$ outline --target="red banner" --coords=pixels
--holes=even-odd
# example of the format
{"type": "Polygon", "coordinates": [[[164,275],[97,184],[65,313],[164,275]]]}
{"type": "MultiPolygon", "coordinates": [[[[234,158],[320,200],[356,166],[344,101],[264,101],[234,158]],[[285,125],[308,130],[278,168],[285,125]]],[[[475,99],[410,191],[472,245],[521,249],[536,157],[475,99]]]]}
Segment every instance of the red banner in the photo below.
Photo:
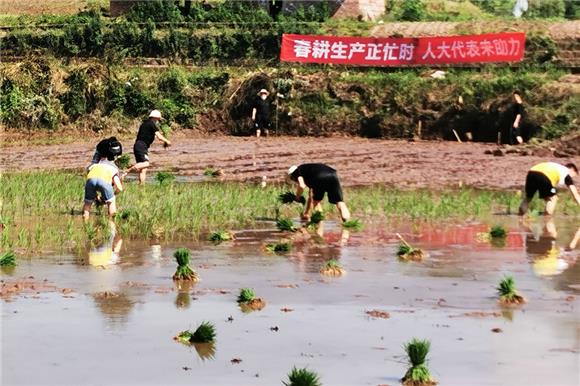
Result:
{"type": "Polygon", "coordinates": [[[426,65],[467,63],[504,62],[517,62],[523,59],[525,45],[525,33],[504,33],[437,37],[399,38],[345,37],[283,34],[282,45],[280,57],[281,61],[287,61],[307,63],[325,63],[349,65],[388,66],[426,65]]]}

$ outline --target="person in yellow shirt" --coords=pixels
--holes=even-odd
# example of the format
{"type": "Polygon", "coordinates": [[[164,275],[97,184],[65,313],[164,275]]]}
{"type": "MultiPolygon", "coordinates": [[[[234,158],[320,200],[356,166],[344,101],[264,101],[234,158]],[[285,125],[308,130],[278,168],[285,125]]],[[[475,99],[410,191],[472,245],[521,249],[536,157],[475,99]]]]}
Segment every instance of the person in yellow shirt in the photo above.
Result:
{"type": "Polygon", "coordinates": [[[572,179],[578,175],[578,168],[572,163],[563,165],[553,162],[543,162],[532,167],[527,174],[524,191],[524,196],[519,208],[519,214],[522,215],[526,214],[530,203],[537,191],[540,198],[546,201],[544,215],[551,215],[554,213],[558,197],[556,188],[567,187],[578,205],[580,205],[580,195],[572,179]]]}
{"type": "Polygon", "coordinates": [[[85,190],[83,212],[83,220],[88,221],[92,205],[96,198],[98,191],[108,207],[109,218],[112,222],[117,211],[115,199],[115,191],[120,192],[123,190],[118,169],[114,163],[115,158],[122,154],[122,145],[118,142],[110,142],[105,154],[101,154],[100,162],[89,167],[87,178],[85,185],[85,190]]]}

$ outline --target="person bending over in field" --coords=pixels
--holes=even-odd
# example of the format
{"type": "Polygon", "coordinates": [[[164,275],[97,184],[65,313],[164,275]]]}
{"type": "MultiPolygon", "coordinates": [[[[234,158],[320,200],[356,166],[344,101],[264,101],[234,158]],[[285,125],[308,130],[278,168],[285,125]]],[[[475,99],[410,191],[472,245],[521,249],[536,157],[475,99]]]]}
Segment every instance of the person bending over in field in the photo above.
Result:
{"type": "Polygon", "coordinates": [[[101,157],[99,163],[90,165],[85,185],[85,189],[83,213],[83,220],[88,221],[91,207],[97,196],[99,192],[102,200],[106,203],[108,208],[109,218],[112,222],[116,213],[115,191],[120,192],[123,190],[119,175],[119,170],[113,162],[117,156],[122,155],[122,145],[118,142],[109,142],[108,148],[102,153],[100,153],[101,157]]]}
{"type": "Polygon", "coordinates": [[[123,174],[123,178],[129,173],[134,171],[139,173],[139,183],[144,184],[146,178],[147,170],[150,166],[148,151],[155,138],[157,138],[163,142],[165,147],[170,146],[171,142],[160,132],[158,123],[162,119],[160,111],[156,110],[152,110],[147,120],[142,123],[139,129],[135,144],[133,148],[136,164],[131,167],[123,174]]]}
{"type": "Polygon", "coordinates": [[[524,196],[519,209],[519,214],[524,215],[528,210],[529,204],[533,198],[536,192],[539,192],[539,197],[546,201],[545,210],[544,215],[553,215],[558,198],[557,193],[557,188],[562,187],[568,187],[577,204],[580,205],[580,195],[572,179],[577,176],[578,170],[576,166],[571,163],[563,165],[553,162],[543,162],[532,167],[527,174],[524,191],[524,196]]]}
{"type": "Polygon", "coordinates": [[[338,176],[336,170],[324,164],[318,163],[309,163],[298,166],[293,166],[289,168],[288,173],[290,179],[297,184],[296,199],[299,202],[307,202],[302,217],[303,220],[309,220],[313,209],[321,211],[320,203],[323,199],[325,194],[328,193],[328,199],[330,203],[335,204],[343,221],[350,220],[350,213],[348,208],[343,199],[343,194],[338,176]],[[309,195],[307,201],[301,196],[307,186],[309,189],[309,195]]]}
{"type": "Polygon", "coordinates": [[[112,136],[112,137],[104,139],[99,142],[96,147],[95,152],[91,161],[91,163],[87,169],[92,165],[100,162],[102,156],[100,155],[102,154],[104,155],[108,151],[109,143],[114,142],[119,142],[116,137],[112,136]]]}

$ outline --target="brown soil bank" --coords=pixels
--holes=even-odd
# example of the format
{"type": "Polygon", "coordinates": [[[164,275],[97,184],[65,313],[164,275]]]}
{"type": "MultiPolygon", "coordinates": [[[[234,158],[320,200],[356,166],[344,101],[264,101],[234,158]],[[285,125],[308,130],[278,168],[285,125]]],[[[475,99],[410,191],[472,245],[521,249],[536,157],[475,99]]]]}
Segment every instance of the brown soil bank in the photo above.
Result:
{"type": "MultiPolygon", "coordinates": [[[[523,184],[527,170],[536,163],[547,160],[580,164],[580,157],[577,152],[574,157],[556,158],[552,154],[536,155],[524,155],[510,152],[501,157],[485,154],[486,150],[494,150],[497,146],[478,143],[462,143],[435,141],[421,141],[415,142],[365,139],[359,138],[315,138],[273,137],[264,139],[225,137],[206,138],[174,138],[174,146],[166,150],[155,143],[150,152],[154,170],[173,170],[179,175],[197,180],[203,178],[203,170],[210,165],[225,170],[224,181],[261,181],[265,175],[269,182],[282,180],[288,167],[293,164],[312,162],[324,162],[337,169],[344,185],[386,184],[402,188],[438,188],[462,185],[495,189],[519,189],[523,184]]],[[[45,170],[80,168],[86,166],[90,160],[95,144],[78,142],[73,144],[5,147],[0,156],[0,169],[7,171],[45,170]]],[[[133,138],[123,141],[126,149],[131,149],[133,138]]]]}

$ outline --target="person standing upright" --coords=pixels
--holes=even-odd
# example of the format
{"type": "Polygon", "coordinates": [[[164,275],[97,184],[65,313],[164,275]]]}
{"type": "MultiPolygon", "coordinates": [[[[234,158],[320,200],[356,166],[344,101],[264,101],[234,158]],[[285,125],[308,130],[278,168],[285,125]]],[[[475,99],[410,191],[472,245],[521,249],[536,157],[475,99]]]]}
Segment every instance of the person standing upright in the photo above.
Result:
{"type": "Polygon", "coordinates": [[[522,129],[524,112],[523,100],[519,91],[514,91],[513,95],[514,101],[511,111],[512,116],[511,119],[511,125],[509,131],[509,135],[508,142],[510,145],[519,144],[523,143],[522,129]]]}
{"type": "Polygon", "coordinates": [[[171,142],[159,131],[159,122],[162,118],[161,114],[159,110],[152,110],[148,119],[143,122],[140,127],[137,136],[136,141],[133,148],[136,161],[136,164],[129,168],[123,176],[123,177],[133,171],[139,173],[139,183],[142,184],[145,182],[147,170],[150,166],[150,163],[148,153],[149,148],[156,138],[157,138],[163,142],[165,147],[170,146],[171,142]]]}
{"type": "Polygon", "coordinates": [[[258,94],[258,98],[254,105],[252,109],[252,114],[251,118],[254,123],[254,127],[256,130],[256,137],[260,137],[262,130],[264,130],[264,134],[267,136],[271,127],[270,114],[270,101],[268,100],[269,92],[265,89],[261,89],[258,94]]]}

